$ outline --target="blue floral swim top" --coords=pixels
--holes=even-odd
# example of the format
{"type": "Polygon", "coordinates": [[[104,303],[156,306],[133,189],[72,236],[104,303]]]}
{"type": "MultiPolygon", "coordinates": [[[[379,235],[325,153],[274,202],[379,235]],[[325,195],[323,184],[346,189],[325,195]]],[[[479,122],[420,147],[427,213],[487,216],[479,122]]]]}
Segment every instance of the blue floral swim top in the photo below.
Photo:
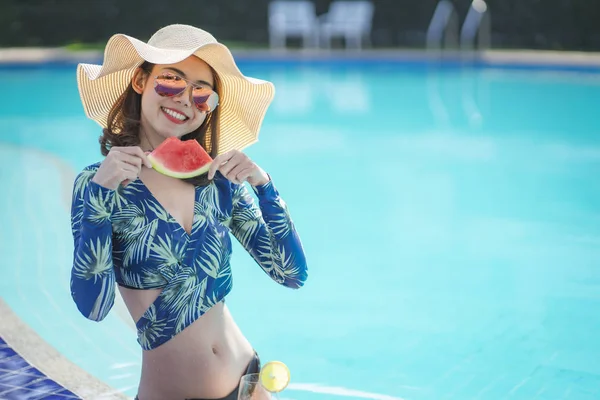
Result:
{"type": "Polygon", "coordinates": [[[71,294],[80,312],[89,319],[99,321],[105,318],[114,304],[116,284],[139,289],[162,288],[161,293],[136,324],[139,344],[146,350],[156,348],[176,335],[225,298],[232,288],[232,277],[230,265],[231,247],[230,232],[268,275],[278,283],[291,288],[300,288],[307,278],[307,267],[303,248],[286,206],[272,182],[252,188],[258,199],[258,206],[245,186],[233,184],[218,173],[208,186],[195,186],[195,203],[193,224],[190,234],[166,211],[140,179],[116,190],[111,190],[91,181],[101,163],[97,163],[84,169],[75,179],[73,191],[72,214],[72,229],[74,240],[74,261],[71,274],[71,294]]]}

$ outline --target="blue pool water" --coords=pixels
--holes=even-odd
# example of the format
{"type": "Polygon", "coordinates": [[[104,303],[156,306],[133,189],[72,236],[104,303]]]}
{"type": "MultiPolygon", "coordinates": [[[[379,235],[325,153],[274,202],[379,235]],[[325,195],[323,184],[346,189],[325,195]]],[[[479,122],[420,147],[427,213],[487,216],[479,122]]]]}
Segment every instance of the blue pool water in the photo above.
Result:
{"type": "MultiPolygon", "coordinates": [[[[334,65],[290,63],[275,64],[245,62],[240,65],[245,74],[274,81],[278,93],[264,124],[260,143],[247,150],[257,163],[270,172],[289,207],[301,235],[309,259],[310,281],[298,292],[272,284],[237,243],[233,251],[234,289],[227,301],[237,321],[264,360],[282,359],[292,370],[292,384],[284,399],[563,399],[600,399],[600,183],[600,73],[527,69],[467,68],[386,63],[334,65]]],[[[108,318],[100,324],[83,319],[71,301],[68,288],[72,254],[69,212],[72,179],[81,168],[100,159],[97,140],[101,130],[84,117],[77,91],[73,66],[1,70],[0,85],[5,90],[0,102],[0,221],[0,293],[11,309],[70,360],[115,388],[134,396],[139,376],[140,354],[130,322],[118,304],[108,318]]]]}

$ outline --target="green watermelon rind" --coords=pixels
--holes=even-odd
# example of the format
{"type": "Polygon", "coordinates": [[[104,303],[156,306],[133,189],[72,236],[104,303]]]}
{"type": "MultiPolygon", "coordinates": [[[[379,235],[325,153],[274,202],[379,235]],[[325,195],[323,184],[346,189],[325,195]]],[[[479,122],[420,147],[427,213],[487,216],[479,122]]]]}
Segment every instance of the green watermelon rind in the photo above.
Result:
{"type": "Polygon", "coordinates": [[[185,179],[195,177],[206,173],[209,169],[212,162],[208,163],[197,169],[192,171],[184,172],[179,172],[171,170],[167,168],[160,162],[151,155],[148,155],[148,158],[152,164],[152,168],[164,175],[180,179],[185,179]]]}

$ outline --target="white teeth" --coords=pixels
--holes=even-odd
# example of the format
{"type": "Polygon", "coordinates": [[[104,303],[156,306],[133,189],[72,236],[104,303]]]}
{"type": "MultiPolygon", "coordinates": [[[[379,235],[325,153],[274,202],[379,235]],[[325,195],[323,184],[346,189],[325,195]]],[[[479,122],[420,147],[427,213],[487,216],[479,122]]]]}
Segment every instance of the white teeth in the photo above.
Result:
{"type": "Polygon", "coordinates": [[[166,113],[173,117],[182,121],[186,119],[188,118],[186,116],[182,114],[169,109],[167,109],[163,107],[162,110],[166,113]]]}

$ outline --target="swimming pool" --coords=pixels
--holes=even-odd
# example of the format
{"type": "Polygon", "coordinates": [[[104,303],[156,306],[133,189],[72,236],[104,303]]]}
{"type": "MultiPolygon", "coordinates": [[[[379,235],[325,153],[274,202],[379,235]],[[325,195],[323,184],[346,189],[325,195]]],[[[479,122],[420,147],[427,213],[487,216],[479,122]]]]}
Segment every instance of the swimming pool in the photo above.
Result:
{"type": "MultiPolygon", "coordinates": [[[[600,72],[517,68],[488,68],[396,63],[275,63],[246,61],[239,65],[245,74],[274,81],[278,93],[263,126],[260,143],[247,150],[251,157],[270,172],[289,207],[302,238],[309,261],[309,281],[299,292],[275,286],[235,242],[233,261],[234,289],[227,301],[237,321],[264,360],[279,359],[290,366],[293,382],[284,399],[356,398],[361,399],[590,399],[600,397],[600,341],[596,340],[600,329],[600,210],[600,122],[595,111],[600,103],[600,72]]],[[[115,388],[134,396],[139,375],[140,355],[131,324],[119,303],[101,324],[85,320],[72,303],[68,289],[72,252],[69,211],[72,180],[80,168],[99,160],[98,127],[83,116],[72,65],[37,68],[3,68],[0,82],[7,95],[0,100],[1,241],[0,286],[2,297],[19,316],[68,359],[115,388]]]]}

